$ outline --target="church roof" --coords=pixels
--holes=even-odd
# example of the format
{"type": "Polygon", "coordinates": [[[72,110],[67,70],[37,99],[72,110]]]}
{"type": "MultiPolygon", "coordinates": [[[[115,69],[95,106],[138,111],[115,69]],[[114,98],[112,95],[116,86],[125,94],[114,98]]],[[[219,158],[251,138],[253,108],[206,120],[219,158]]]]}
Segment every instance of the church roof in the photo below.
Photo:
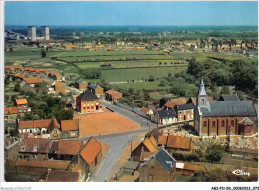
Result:
{"type": "Polygon", "coordinates": [[[212,102],[208,102],[207,104],[207,107],[201,107],[199,108],[201,112],[203,117],[218,116],[256,116],[256,112],[254,108],[253,103],[250,101],[216,101],[212,102]]]}
{"type": "Polygon", "coordinates": [[[236,94],[234,95],[226,95],[222,94],[219,99],[219,101],[240,101],[240,100],[236,94]]]}
{"type": "Polygon", "coordinates": [[[203,79],[201,79],[199,91],[199,95],[202,96],[206,96],[207,94],[206,93],[204,84],[203,79]]]}

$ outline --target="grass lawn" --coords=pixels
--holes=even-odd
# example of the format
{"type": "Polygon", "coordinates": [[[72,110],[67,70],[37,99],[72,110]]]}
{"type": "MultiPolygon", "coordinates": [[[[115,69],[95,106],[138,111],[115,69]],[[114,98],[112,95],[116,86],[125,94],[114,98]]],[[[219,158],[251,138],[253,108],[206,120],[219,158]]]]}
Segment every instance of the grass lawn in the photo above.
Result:
{"type": "Polygon", "coordinates": [[[190,182],[190,181],[192,177],[193,176],[185,176],[180,174],[176,174],[176,178],[175,181],[178,182],[190,182]]]}
{"type": "MultiPolygon", "coordinates": [[[[140,60],[137,60],[133,61],[115,61],[97,62],[91,62],[75,63],[75,65],[81,69],[88,69],[93,68],[102,69],[121,68],[141,67],[155,67],[159,66],[159,62],[160,62],[164,63],[160,66],[173,66],[175,65],[171,64],[171,62],[175,63],[179,61],[175,60],[144,60],[138,61],[140,60]],[[110,64],[113,66],[109,67],[101,67],[102,64],[110,64]],[[164,64],[165,61],[168,64],[164,64]]],[[[186,65],[182,64],[176,64],[175,66],[187,66],[187,63],[186,65]]]]}
{"type": "Polygon", "coordinates": [[[159,86],[160,81],[156,81],[152,82],[136,82],[132,83],[116,84],[112,85],[113,87],[117,87],[122,89],[126,89],[133,88],[136,90],[140,90],[144,89],[148,90],[157,89],[168,89],[171,87],[169,86],[159,86]]]}

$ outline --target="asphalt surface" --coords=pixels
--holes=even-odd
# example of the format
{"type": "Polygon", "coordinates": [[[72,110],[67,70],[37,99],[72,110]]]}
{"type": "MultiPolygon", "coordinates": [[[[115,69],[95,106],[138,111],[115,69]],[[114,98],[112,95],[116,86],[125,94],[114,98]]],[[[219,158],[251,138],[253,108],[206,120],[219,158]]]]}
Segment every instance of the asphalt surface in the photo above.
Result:
{"type": "Polygon", "coordinates": [[[103,101],[100,103],[104,106],[105,106],[121,115],[137,123],[142,127],[140,128],[149,128],[149,126],[151,130],[157,127],[157,124],[154,123],[147,119],[136,114],[132,112],[117,106],[108,102],[103,101]]]}
{"type": "Polygon", "coordinates": [[[104,182],[109,176],[110,175],[113,168],[113,167],[117,161],[125,145],[130,142],[133,135],[134,134],[129,134],[131,135],[126,135],[109,138],[105,138],[101,140],[103,141],[110,144],[110,149],[104,159],[103,162],[99,168],[94,176],[93,182],[104,182]]]}
{"type": "MultiPolygon", "coordinates": [[[[112,169],[114,165],[117,161],[125,145],[130,142],[135,133],[147,132],[157,127],[157,125],[149,120],[138,115],[130,111],[124,109],[105,101],[101,101],[102,107],[106,107],[131,120],[135,122],[141,126],[141,129],[136,130],[132,131],[114,134],[98,136],[94,137],[98,140],[100,140],[109,144],[110,146],[108,153],[105,156],[104,160],[101,160],[102,164],[98,165],[98,168],[93,176],[93,181],[96,182],[103,182],[108,178],[111,173],[112,169]]],[[[68,87],[66,85],[66,90],[68,90],[74,94],[79,94],[83,92],[78,90],[77,89],[68,87]]],[[[76,138],[75,140],[87,141],[90,137],[86,137],[84,138],[76,138]]]]}

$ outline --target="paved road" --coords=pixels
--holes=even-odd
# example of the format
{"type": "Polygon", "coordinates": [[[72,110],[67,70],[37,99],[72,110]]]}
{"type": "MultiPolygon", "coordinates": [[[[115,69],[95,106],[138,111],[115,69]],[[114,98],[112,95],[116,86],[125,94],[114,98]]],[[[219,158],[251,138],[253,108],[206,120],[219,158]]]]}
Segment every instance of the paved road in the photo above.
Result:
{"type": "Polygon", "coordinates": [[[157,125],[149,120],[138,115],[132,112],[117,106],[112,104],[108,102],[102,101],[101,103],[102,105],[107,107],[113,110],[123,116],[128,118],[133,121],[134,121],[139,124],[142,128],[149,128],[149,126],[151,130],[157,127],[157,125]]]}
{"type": "Polygon", "coordinates": [[[125,145],[130,142],[133,135],[134,134],[129,134],[131,135],[116,136],[118,137],[109,138],[105,138],[101,140],[103,141],[110,144],[110,149],[104,159],[103,162],[99,168],[94,176],[94,182],[104,182],[109,176],[110,175],[113,168],[113,167],[117,161],[125,145]]]}

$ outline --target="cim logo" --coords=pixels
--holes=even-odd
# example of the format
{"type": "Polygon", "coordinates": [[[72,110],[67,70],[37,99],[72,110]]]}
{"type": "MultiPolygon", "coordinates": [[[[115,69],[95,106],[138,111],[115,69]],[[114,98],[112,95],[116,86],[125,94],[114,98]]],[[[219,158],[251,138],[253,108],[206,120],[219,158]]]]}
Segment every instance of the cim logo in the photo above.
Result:
{"type": "Polygon", "coordinates": [[[237,169],[238,170],[234,170],[232,173],[236,175],[245,175],[250,176],[250,173],[248,172],[244,172],[243,170],[237,169]]]}

